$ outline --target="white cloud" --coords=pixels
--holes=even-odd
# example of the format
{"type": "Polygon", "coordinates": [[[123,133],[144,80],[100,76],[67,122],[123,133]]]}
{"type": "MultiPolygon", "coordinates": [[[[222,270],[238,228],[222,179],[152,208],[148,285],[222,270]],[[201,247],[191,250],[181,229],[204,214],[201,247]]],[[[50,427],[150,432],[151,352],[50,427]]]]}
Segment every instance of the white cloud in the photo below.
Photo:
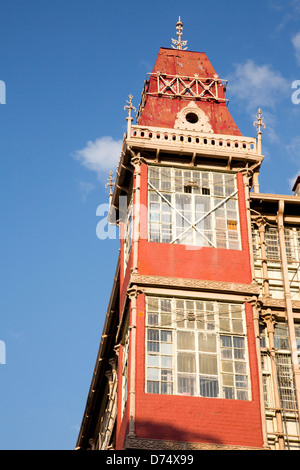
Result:
{"type": "Polygon", "coordinates": [[[298,163],[300,159],[300,136],[295,136],[286,147],[286,150],[288,154],[291,158],[291,160],[297,164],[299,164],[298,163]]]}
{"type": "Polygon", "coordinates": [[[254,112],[260,107],[266,107],[273,110],[282,97],[290,93],[290,82],[282,76],[280,72],[273,69],[271,65],[267,64],[261,65],[256,64],[254,61],[249,59],[245,63],[235,65],[235,70],[228,78],[228,89],[234,100],[238,100],[241,105],[245,107],[248,112],[254,112]]]}
{"type": "Polygon", "coordinates": [[[85,202],[88,196],[96,187],[95,185],[89,182],[84,181],[80,181],[79,184],[79,192],[81,193],[82,201],[85,202]]]}
{"type": "Polygon", "coordinates": [[[296,58],[299,65],[300,65],[300,31],[299,33],[295,35],[292,39],[292,43],[294,47],[295,51],[296,58]]]}
{"type": "Polygon", "coordinates": [[[98,179],[103,179],[103,176],[107,177],[109,171],[114,171],[116,167],[120,157],[121,148],[122,144],[122,140],[114,140],[110,135],[96,139],[95,141],[89,141],[84,148],[76,151],[72,156],[81,163],[85,167],[97,173],[98,179]]]}

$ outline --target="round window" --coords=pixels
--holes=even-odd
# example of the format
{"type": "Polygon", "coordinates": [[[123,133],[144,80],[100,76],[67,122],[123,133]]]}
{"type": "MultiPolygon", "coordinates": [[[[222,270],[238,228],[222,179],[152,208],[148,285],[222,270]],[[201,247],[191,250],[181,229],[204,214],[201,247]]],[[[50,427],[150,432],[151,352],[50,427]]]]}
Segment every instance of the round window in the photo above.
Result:
{"type": "Polygon", "coordinates": [[[199,119],[197,115],[198,114],[192,113],[194,112],[189,112],[186,116],[187,123],[188,122],[192,124],[193,124],[197,123],[199,119]]]}

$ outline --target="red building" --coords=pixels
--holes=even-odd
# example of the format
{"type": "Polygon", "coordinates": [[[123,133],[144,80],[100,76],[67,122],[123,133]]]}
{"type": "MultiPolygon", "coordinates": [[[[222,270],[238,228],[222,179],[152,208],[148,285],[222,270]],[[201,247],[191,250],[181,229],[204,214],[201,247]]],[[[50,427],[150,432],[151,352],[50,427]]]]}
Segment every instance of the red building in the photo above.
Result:
{"type": "Polygon", "coordinates": [[[259,332],[261,322],[259,304],[261,289],[255,277],[251,228],[251,191],[259,192],[257,175],[263,160],[261,153],[261,135],[262,119],[259,111],[256,138],[242,136],[228,109],[225,95],[226,82],[220,79],[205,53],[182,50],[181,25],[179,20],[176,49],[161,48],[152,72],[145,84],[137,117],[137,124],[133,124],[131,96],[128,105],[128,128],[124,140],[111,202],[110,221],[119,223],[121,238],[120,254],[97,359],[77,444],[77,449],[256,449],[271,448],[268,442],[259,332]]]}

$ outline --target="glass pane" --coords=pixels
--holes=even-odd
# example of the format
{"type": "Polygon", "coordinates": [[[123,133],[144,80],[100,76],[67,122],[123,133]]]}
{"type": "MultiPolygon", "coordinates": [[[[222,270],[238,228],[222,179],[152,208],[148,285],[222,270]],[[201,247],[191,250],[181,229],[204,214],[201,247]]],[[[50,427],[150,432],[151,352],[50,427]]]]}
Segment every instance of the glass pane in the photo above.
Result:
{"type": "Polygon", "coordinates": [[[156,369],[148,368],[147,375],[148,379],[151,380],[159,380],[159,369],[156,369]]]}
{"type": "Polygon", "coordinates": [[[244,390],[237,390],[237,399],[240,400],[248,400],[248,392],[244,390]]]}
{"type": "Polygon", "coordinates": [[[222,361],[222,371],[225,372],[233,372],[233,362],[231,361],[222,361]]]}
{"type": "Polygon", "coordinates": [[[243,333],[243,324],[242,320],[238,320],[234,319],[232,321],[232,326],[233,332],[238,333],[243,333]]]}
{"type": "Polygon", "coordinates": [[[172,331],[161,330],[160,334],[161,338],[160,338],[162,342],[166,342],[171,343],[172,341],[172,331]]]}
{"type": "Polygon", "coordinates": [[[180,372],[188,372],[186,373],[192,372],[196,372],[196,365],[195,354],[187,353],[178,353],[177,356],[177,370],[180,372]]]}
{"type": "Polygon", "coordinates": [[[148,354],[147,359],[148,366],[158,367],[159,365],[159,356],[157,355],[149,355],[148,354]]]}
{"type": "Polygon", "coordinates": [[[150,393],[159,393],[159,382],[155,382],[147,381],[147,392],[150,393]]]}
{"type": "Polygon", "coordinates": [[[198,345],[199,351],[210,352],[216,352],[217,345],[216,342],[216,335],[211,333],[199,332],[198,335],[198,345]]]}
{"type": "Polygon", "coordinates": [[[173,351],[172,344],[166,343],[161,343],[161,353],[164,354],[169,354],[171,355],[173,351]]]}
{"type": "Polygon", "coordinates": [[[225,387],[223,389],[224,397],[227,399],[234,399],[235,397],[234,390],[233,388],[225,387]]]}
{"type": "Polygon", "coordinates": [[[195,350],[195,335],[193,332],[183,331],[178,331],[177,336],[177,348],[180,350],[195,350]]]}
{"type": "Polygon", "coordinates": [[[162,367],[166,367],[171,368],[173,367],[173,358],[169,356],[162,356],[161,359],[161,363],[162,367]]]}
{"type": "Polygon", "coordinates": [[[196,386],[195,378],[193,377],[184,376],[178,375],[177,380],[178,388],[178,392],[179,394],[190,395],[196,395],[196,386]]]}
{"type": "Polygon", "coordinates": [[[203,354],[199,354],[199,373],[207,374],[212,375],[217,375],[218,373],[217,356],[213,355],[203,354]]]}
{"type": "Polygon", "coordinates": [[[161,385],[161,393],[164,394],[169,394],[169,395],[173,394],[173,384],[171,383],[162,382],[161,385]]]}
{"type": "Polygon", "coordinates": [[[219,387],[218,380],[213,378],[210,378],[200,377],[200,395],[204,397],[218,397],[219,393],[219,387]]]}
{"type": "Polygon", "coordinates": [[[223,374],[223,385],[228,386],[234,386],[234,375],[232,374],[223,374]]]}

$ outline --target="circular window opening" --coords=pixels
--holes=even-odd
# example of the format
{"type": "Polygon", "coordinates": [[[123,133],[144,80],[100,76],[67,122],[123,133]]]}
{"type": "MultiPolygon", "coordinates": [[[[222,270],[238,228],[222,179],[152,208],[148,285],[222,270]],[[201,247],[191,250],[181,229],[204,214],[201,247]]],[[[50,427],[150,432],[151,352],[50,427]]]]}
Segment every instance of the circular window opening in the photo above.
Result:
{"type": "Polygon", "coordinates": [[[187,123],[188,122],[192,124],[193,124],[197,123],[199,119],[197,115],[198,114],[192,113],[194,112],[189,112],[186,116],[187,123]]]}

